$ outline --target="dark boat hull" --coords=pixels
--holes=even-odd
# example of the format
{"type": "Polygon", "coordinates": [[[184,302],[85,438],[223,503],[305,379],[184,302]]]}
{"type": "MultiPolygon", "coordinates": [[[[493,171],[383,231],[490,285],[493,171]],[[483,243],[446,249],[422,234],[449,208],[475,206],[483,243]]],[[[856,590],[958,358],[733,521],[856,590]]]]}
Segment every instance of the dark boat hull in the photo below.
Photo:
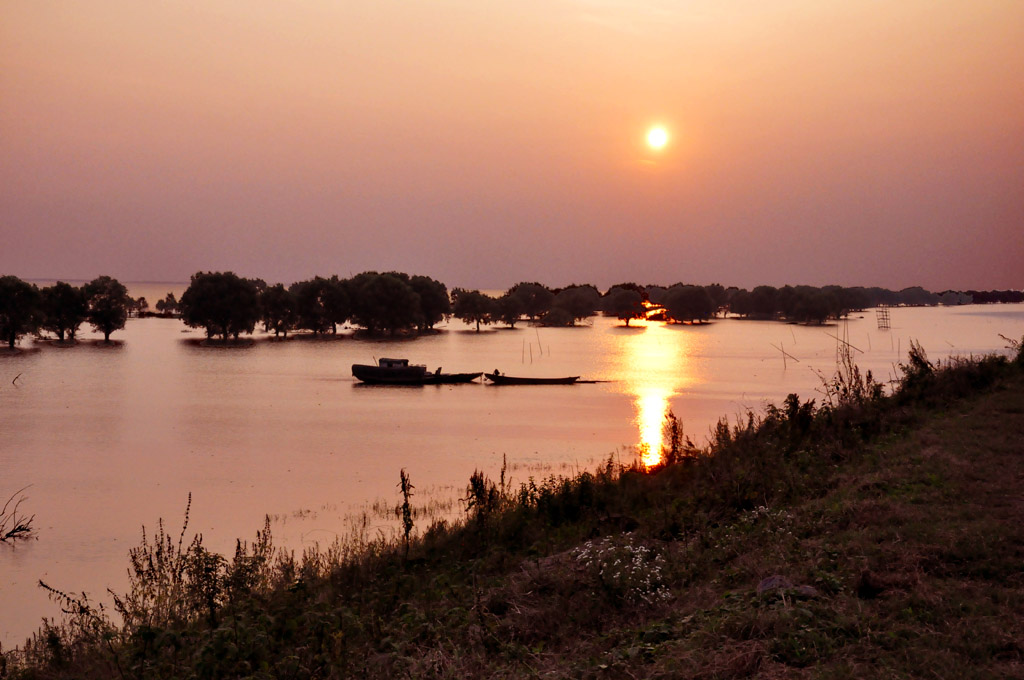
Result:
{"type": "Polygon", "coordinates": [[[508,376],[499,374],[488,373],[484,376],[495,385],[563,385],[574,384],[579,380],[579,376],[564,377],[558,378],[536,378],[508,376]]]}
{"type": "Polygon", "coordinates": [[[474,373],[430,374],[426,374],[423,384],[449,384],[466,383],[471,382],[482,375],[482,372],[474,373]]]}
{"type": "Polygon", "coordinates": [[[366,384],[383,385],[419,385],[468,383],[481,376],[482,372],[470,373],[429,373],[421,366],[412,366],[396,368],[384,368],[377,366],[353,364],[352,368],[353,376],[366,384]]]}

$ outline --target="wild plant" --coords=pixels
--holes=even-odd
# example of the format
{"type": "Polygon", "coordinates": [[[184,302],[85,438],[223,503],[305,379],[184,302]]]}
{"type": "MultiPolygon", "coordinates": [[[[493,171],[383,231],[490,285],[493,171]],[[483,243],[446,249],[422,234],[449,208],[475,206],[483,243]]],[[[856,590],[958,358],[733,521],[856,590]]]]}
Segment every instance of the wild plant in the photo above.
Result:
{"type": "Polygon", "coordinates": [[[29,487],[24,487],[11,495],[0,510],[0,542],[11,542],[30,538],[35,534],[32,525],[35,515],[25,516],[19,512],[22,502],[26,500],[26,496],[20,495],[29,487]]]}
{"type": "Polygon", "coordinates": [[[1008,343],[1006,347],[1012,353],[1014,362],[1020,365],[1024,365],[1024,337],[1020,340],[1013,339],[1001,334],[998,336],[1008,343]]]}
{"type": "Polygon", "coordinates": [[[848,343],[841,342],[837,349],[837,363],[835,372],[830,378],[819,374],[823,384],[822,392],[825,396],[825,405],[830,410],[837,410],[845,408],[857,408],[880,399],[884,392],[884,385],[874,380],[871,370],[862,375],[853,357],[853,351],[848,343]]]}
{"type": "Polygon", "coordinates": [[[669,599],[671,594],[667,586],[666,561],[663,555],[657,553],[648,546],[641,543],[630,533],[620,537],[609,537],[588,541],[572,551],[571,555],[582,571],[618,603],[651,604],[669,599]]]}
{"type": "Polygon", "coordinates": [[[471,476],[467,490],[467,494],[463,501],[466,505],[466,511],[479,522],[485,522],[490,515],[500,507],[501,495],[497,486],[485,476],[482,471],[476,470],[471,476]]]}
{"type": "Polygon", "coordinates": [[[665,465],[671,465],[676,463],[683,454],[683,449],[684,445],[682,423],[671,410],[666,412],[662,427],[662,435],[664,443],[661,450],[662,455],[661,458],[665,465]]]}
{"type": "Polygon", "coordinates": [[[400,481],[399,485],[403,500],[401,508],[405,553],[406,559],[408,556],[411,536],[414,526],[412,509],[410,501],[414,487],[411,483],[409,475],[403,467],[400,471],[400,481]]]}

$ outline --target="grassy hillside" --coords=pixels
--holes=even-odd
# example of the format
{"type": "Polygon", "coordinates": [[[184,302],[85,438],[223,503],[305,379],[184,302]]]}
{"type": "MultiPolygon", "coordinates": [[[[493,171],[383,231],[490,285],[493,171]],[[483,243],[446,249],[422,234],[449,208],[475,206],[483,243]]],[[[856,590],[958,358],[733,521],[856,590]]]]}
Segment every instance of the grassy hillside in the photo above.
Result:
{"type": "Polygon", "coordinates": [[[159,532],[132,553],[133,589],[116,603],[122,623],[80,599],[54,593],[70,613],[62,625],[44,628],[24,649],[6,655],[6,675],[17,678],[156,678],[511,677],[580,678],[899,677],[978,678],[1024,677],[1024,352],[1014,361],[992,358],[933,366],[916,347],[892,396],[848,362],[827,387],[823,405],[796,399],[738,425],[720,424],[710,445],[699,450],[671,435],[666,464],[652,471],[609,464],[594,473],[513,487],[475,475],[467,489],[467,520],[452,527],[440,521],[403,539],[298,556],[276,553],[267,530],[230,557],[212,554],[198,541],[159,532]]]}

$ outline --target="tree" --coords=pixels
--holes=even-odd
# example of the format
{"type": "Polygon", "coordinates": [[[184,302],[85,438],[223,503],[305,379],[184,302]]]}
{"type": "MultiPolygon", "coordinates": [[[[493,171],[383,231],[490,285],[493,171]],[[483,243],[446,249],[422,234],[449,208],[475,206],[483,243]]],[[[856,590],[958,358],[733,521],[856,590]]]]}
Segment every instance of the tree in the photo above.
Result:
{"type": "Polygon", "coordinates": [[[493,316],[495,320],[500,321],[511,328],[520,320],[524,313],[524,306],[521,298],[516,296],[509,292],[507,292],[495,301],[495,310],[493,316]]]}
{"type": "Polygon", "coordinates": [[[453,315],[468,324],[476,323],[476,332],[479,332],[481,323],[488,324],[492,322],[496,307],[495,299],[479,291],[457,288],[452,291],[453,315]]]}
{"type": "Polygon", "coordinates": [[[183,295],[179,304],[183,320],[189,327],[204,327],[209,339],[219,334],[226,343],[230,335],[236,338],[243,332],[251,334],[260,315],[259,299],[256,284],[231,272],[198,272],[191,277],[190,285],[183,295]]]}
{"type": "Polygon", "coordinates": [[[571,319],[570,324],[580,321],[594,314],[600,302],[600,293],[592,285],[569,286],[555,295],[551,307],[556,307],[568,313],[571,319]]]}
{"type": "Polygon", "coordinates": [[[938,296],[918,286],[901,289],[898,293],[899,303],[910,306],[919,306],[934,305],[938,304],[938,296]]]}
{"type": "Polygon", "coordinates": [[[693,321],[697,320],[702,321],[710,319],[714,312],[714,306],[710,295],[703,287],[690,285],[677,285],[672,287],[666,292],[664,302],[668,316],[676,322],[693,321]]]}
{"type": "Polygon", "coordinates": [[[516,296],[521,301],[524,312],[531,320],[535,320],[550,310],[554,297],[554,293],[542,284],[534,282],[522,282],[517,284],[509,290],[509,294],[516,296]]]}
{"type": "Polygon", "coordinates": [[[729,292],[720,284],[715,283],[704,287],[712,301],[714,313],[716,315],[721,312],[724,312],[728,304],[729,292]]]}
{"type": "Polygon", "coordinates": [[[38,328],[40,312],[40,295],[38,289],[33,285],[29,284],[14,276],[0,276],[0,335],[7,343],[9,348],[13,349],[18,340],[22,335],[33,332],[38,328]]]}
{"type": "Polygon", "coordinates": [[[265,330],[274,332],[276,337],[283,335],[287,338],[287,333],[294,328],[297,321],[297,316],[295,310],[296,303],[294,294],[280,283],[263,290],[260,295],[261,319],[264,325],[265,330]]]}
{"type": "Polygon", "coordinates": [[[609,293],[614,289],[632,290],[638,294],[644,302],[648,301],[648,294],[646,288],[634,282],[622,282],[609,287],[607,292],[609,293]]]}
{"type": "Polygon", "coordinates": [[[168,292],[164,299],[156,301],[155,308],[159,314],[169,314],[173,315],[178,313],[178,302],[173,292],[168,292]]]}
{"type": "Polygon", "coordinates": [[[661,286],[655,285],[650,285],[646,287],[646,298],[652,303],[658,305],[663,305],[667,289],[661,286]]]}
{"type": "Polygon", "coordinates": [[[331,325],[332,334],[336,334],[338,326],[346,323],[352,315],[352,302],[349,283],[335,275],[327,280],[322,292],[322,302],[326,321],[331,325]]]}
{"type": "Polygon", "coordinates": [[[557,306],[553,306],[542,318],[541,323],[546,326],[569,326],[573,325],[574,319],[572,313],[562,307],[557,306]]]}
{"type": "Polygon", "coordinates": [[[792,313],[787,316],[794,321],[811,324],[823,324],[828,318],[836,313],[835,296],[820,289],[813,289],[809,291],[800,291],[792,313]]]}
{"type": "Polygon", "coordinates": [[[618,287],[612,287],[604,297],[602,308],[604,312],[623,321],[628,328],[630,320],[644,318],[643,298],[637,290],[618,287]]]}
{"type": "Polygon", "coordinates": [[[310,280],[293,283],[288,289],[294,299],[294,310],[296,317],[295,327],[310,330],[316,334],[325,333],[332,325],[329,320],[325,304],[326,293],[329,283],[327,279],[317,276],[310,280]]]}
{"type": "Polygon", "coordinates": [[[774,318],[781,309],[778,304],[778,292],[776,288],[766,285],[762,285],[754,288],[751,292],[751,314],[763,318],[774,318]]]}
{"type": "Polygon", "coordinates": [[[66,336],[73,342],[79,327],[87,319],[88,309],[88,303],[84,290],[64,282],[59,282],[41,290],[42,328],[57,335],[62,343],[66,336]]]}
{"type": "Polygon", "coordinates": [[[390,273],[364,272],[352,278],[349,287],[352,297],[352,320],[372,333],[385,331],[391,334],[417,326],[421,313],[419,296],[400,273],[390,273]]]}
{"type": "Polygon", "coordinates": [[[421,318],[417,325],[420,330],[431,329],[439,322],[452,313],[452,307],[447,288],[444,284],[429,277],[416,275],[411,277],[409,283],[413,289],[420,297],[420,306],[421,318]]]}
{"type": "Polygon", "coordinates": [[[108,276],[101,276],[83,286],[88,305],[87,319],[96,331],[104,333],[104,342],[109,342],[111,333],[124,328],[128,315],[130,300],[125,286],[115,279],[108,276]]]}

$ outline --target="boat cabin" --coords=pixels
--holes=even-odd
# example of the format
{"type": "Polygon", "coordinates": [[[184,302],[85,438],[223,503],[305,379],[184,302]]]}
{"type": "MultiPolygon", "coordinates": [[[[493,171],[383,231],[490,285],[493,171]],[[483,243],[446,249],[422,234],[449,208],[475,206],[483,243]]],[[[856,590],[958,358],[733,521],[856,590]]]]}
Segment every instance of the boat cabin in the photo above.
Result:
{"type": "Polygon", "coordinates": [[[380,368],[409,368],[409,363],[408,359],[380,358],[378,364],[380,368]]]}

